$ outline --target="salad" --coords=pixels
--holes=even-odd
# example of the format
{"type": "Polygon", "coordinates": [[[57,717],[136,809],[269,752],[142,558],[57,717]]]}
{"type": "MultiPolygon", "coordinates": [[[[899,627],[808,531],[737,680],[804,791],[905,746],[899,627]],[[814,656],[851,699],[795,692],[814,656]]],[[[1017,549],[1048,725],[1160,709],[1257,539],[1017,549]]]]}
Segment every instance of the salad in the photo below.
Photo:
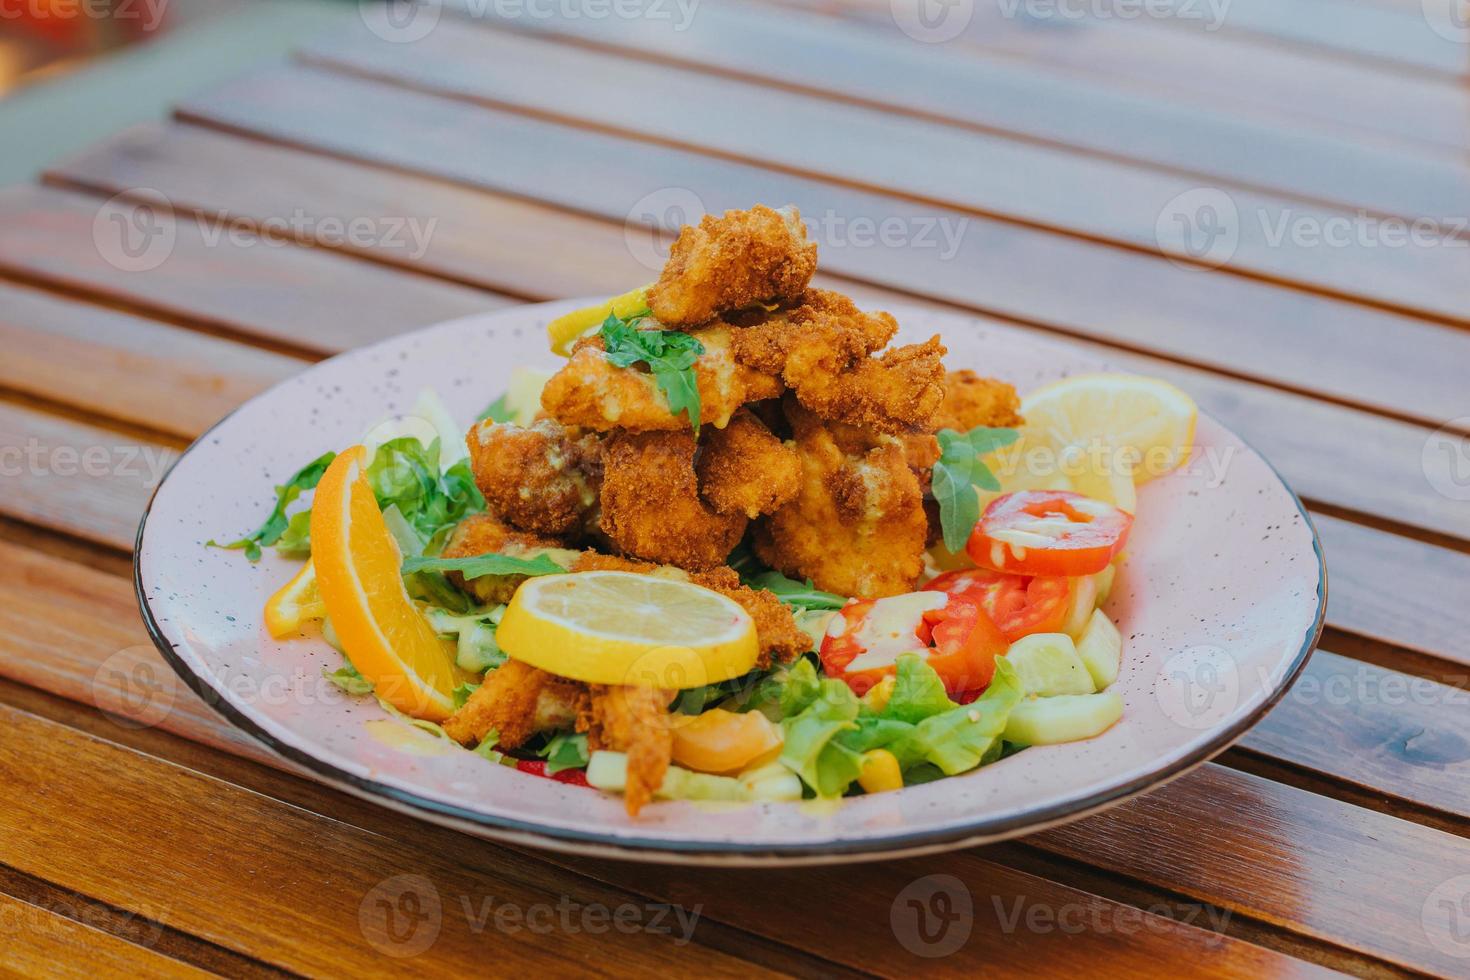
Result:
{"type": "Polygon", "coordinates": [[[408,414],[379,421],[358,444],[311,459],[283,483],[262,526],[224,546],[257,561],[267,547],[302,564],[267,602],[262,621],[273,638],[323,638],[343,655],[326,676],[349,697],[374,697],[391,713],[496,765],[622,796],[630,816],[656,800],[795,801],[886,792],[972,771],[1029,747],[1095,738],[1121,719],[1122,636],[1104,610],[1138,510],[1134,486],[1182,464],[1193,436],[1195,408],[1186,395],[1162,381],[1120,374],[1065,378],[1021,399],[1009,383],[945,367],[942,339],[894,347],[895,318],[811,285],[817,254],[796,209],[755,206],[684,227],[657,282],[549,322],[548,343],[566,361],[553,373],[523,366],[466,432],[432,390],[408,414]]]}

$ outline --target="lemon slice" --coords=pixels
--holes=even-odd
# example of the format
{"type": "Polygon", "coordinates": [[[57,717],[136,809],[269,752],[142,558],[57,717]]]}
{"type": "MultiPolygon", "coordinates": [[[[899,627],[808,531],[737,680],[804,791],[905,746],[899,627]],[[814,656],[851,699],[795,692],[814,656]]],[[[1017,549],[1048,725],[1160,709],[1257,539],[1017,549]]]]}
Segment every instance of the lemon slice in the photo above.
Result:
{"type": "Polygon", "coordinates": [[[1077,491],[1106,500],[1128,492],[1124,482],[1142,483],[1178,468],[1189,458],[1199,410],[1191,398],[1176,386],[1158,379],[1127,374],[1091,374],[1065,378],[1033,392],[1022,401],[1022,412],[1026,419],[1022,437],[1028,446],[1043,446],[1055,453],[1057,469],[1070,478],[1077,491]]]}
{"type": "Polygon", "coordinates": [[[497,641],[509,656],[562,677],[593,683],[680,689],[696,687],[741,676],[753,668],[759,652],[755,628],[749,615],[730,598],[691,583],[617,571],[593,571],[531,578],[516,591],[497,629],[497,641]]]}
{"type": "Polygon", "coordinates": [[[610,313],[614,313],[622,319],[646,309],[648,305],[646,295],[649,286],[645,285],[594,306],[582,308],[563,315],[551,321],[546,328],[552,352],[565,356],[569,354],[572,344],[582,336],[599,328],[610,313]]]}
{"type": "Polygon", "coordinates": [[[326,611],[318,588],[313,564],[309,559],[293,577],[272,595],[265,605],[263,618],[266,627],[272,638],[281,639],[298,632],[305,622],[323,619],[326,611]]]}
{"type": "Polygon", "coordinates": [[[453,691],[461,678],[454,665],[453,646],[440,639],[406,592],[401,575],[401,555],[381,513],[365,474],[368,456],[364,447],[355,446],[338,455],[318,483],[311,513],[312,564],[326,613],[350,661],[374,686],[375,693],[406,714],[439,722],[454,711],[453,691]]]}

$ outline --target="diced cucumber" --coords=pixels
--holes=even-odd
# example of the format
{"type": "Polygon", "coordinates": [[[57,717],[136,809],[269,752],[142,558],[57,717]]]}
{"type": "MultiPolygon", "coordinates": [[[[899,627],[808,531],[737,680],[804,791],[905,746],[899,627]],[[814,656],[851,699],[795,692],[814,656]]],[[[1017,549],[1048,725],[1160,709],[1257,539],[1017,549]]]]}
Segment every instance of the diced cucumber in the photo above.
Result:
{"type": "Polygon", "coordinates": [[[1071,578],[1070,600],[1067,615],[1061,631],[1076,640],[1080,637],[1097,605],[1097,585],[1095,575],[1071,578]]]}
{"type": "Polygon", "coordinates": [[[540,369],[523,366],[516,366],[512,370],[506,392],[506,407],[514,416],[513,422],[521,426],[530,426],[541,409],[541,394],[546,382],[551,378],[551,372],[540,369]]]}
{"type": "Polygon", "coordinates": [[[1081,659],[1071,637],[1063,633],[1038,633],[1023,637],[1011,644],[1004,658],[1015,668],[1026,694],[1046,697],[1062,695],[1090,694],[1096,690],[1092,677],[1081,659]]]}
{"type": "Polygon", "coordinates": [[[1117,572],[1117,564],[1109,564],[1107,567],[1093,576],[1097,587],[1097,593],[1095,601],[1097,606],[1103,605],[1111,595],[1117,572]]]}
{"type": "Polygon", "coordinates": [[[1122,648],[1122,637],[1108,616],[1099,609],[1094,612],[1077,644],[1077,653],[1099,690],[1105,689],[1116,680],[1120,668],[1122,648]]]}
{"type": "Polygon", "coordinates": [[[1006,741],[1024,745],[1047,745],[1087,739],[1100,735],[1120,719],[1123,711],[1122,698],[1111,691],[1091,694],[1050,697],[1024,700],[1011,711],[1003,737],[1006,741]]]}
{"type": "MultiPolygon", "coordinates": [[[[737,777],[718,776],[670,766],[661,787],[655,794],[656,798],[711,801],[772,802],[800,800],[802,795],[800,778],[782,766],[773,764],[737,777]]],[[[592,786],[608,792],[622,792],[626,789],[627,757],[623,752],[598,751],[591,754],[585,777],[592,786]]]]}

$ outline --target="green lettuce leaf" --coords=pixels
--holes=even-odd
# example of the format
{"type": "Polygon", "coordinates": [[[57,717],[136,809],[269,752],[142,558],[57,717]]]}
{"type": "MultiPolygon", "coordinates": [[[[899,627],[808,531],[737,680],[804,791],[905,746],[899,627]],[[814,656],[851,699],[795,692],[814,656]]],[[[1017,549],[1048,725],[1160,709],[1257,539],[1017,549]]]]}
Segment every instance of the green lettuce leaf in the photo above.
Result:
{"type": "Polygon", "coordinates": [[[785,740],[780,762],[798,774],[806,785],[820,798],[836,798],[844,794],[861,773],[862,754],[839,741],[836,736],[855,729],[860,703],[845,682],[830,679],[822,681],[816,699],[798,714],[783,721],[785,740]]]}
{"type": "Polygon", "coordinates": [[[549,776],[568,769],[584,769],[588,764],[590,756],[586,734],[557,733],[538,754],[547,761],[546,771],[549,776]]]}
{"type": "Polygon", "coordinates": [[[314,489],[335,457],[335,453],[328,452],[302,467],[283,485],[276,487],[276,500],[270,515],[258,529],[233,542],[221,545],[212,539],[206,542],[206,546],[237,550],[243,550],[250,561],[258,561],[262,554],[261,545],[270,546],[276,544],[288,528],[290,521],[286,514],[287,508],[306,491],[314,489]]]}
{"type": "Polygon", "coordinates": [[[428,571],[441,572],[456,571],[461,573],[467,581],[486,576],[516,575],[535,576],[564,573],[566,569],[544,554],[529,558],[516,557],[497,553],[486,553],[481,555],[455,558],[429,557],[409,557],[404,560],[403,571],[405,575],[428,571]]]}

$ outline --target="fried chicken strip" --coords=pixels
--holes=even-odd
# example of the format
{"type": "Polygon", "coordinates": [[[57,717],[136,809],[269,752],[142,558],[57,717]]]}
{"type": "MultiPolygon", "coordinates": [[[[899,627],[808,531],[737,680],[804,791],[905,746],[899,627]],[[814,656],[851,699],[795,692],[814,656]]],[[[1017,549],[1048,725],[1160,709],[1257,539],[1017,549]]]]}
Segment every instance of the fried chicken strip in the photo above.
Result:
{"type": "Polygon", "coordinates": [[[604,749],[623,752],[627,754],[627,774],[625,790],[625,806],[629,816],[635,816],[661,786],[671,761],[672,743],[668,706],[671,699],[670,692],[644,687],[592,685],[590,691],[590,714],[585,720],[589,749],[595,751],[604,749]]]}
{"type": "Polygon", "coordinates": [[[948,428],[963,432],[978,427],[1019,427],[1024,421],[1020,413],[1020,399],[1013,385],[998,379],[984,377],[968,369],[947,372],[944,383],[944,399],[933,420],[934,429],[948,428]]]}
{"type": "Polygon", "coordinates": [[[638,558],[700,572],[723,564],[744,533],[748,521],[743,514],[721,515],[700,499],[694,465],[696,442],[691,432],[678,432],[615,433],[605,442],[601,529],[620,552],[638,558]]]}
{"type": "Polygon", "coordinates": [[[746,211],[728,211],[722,216],[705,215],[697,226],[685,226],[672,246],[670,256],[657,282],[648,291],[648,302],[655,316],[668,326],[691,326],[702,324],[721,313],[760,303],[795,303],[810,282],[817,265],[817,245],[807,239],[807,230],[796,207],[775,210],[761,204],[746,211]]]}
{"type": "Polygon", "coordinates": [[[515,660],[507,660],[503,665],[487,673],[484,682],[442,726],[447,734],[462,745],[473,746],[493,731],[497,736],[496,747],[503,749],[517,748],[538,732],[562,729],[572,726],[589,707],[586,686],[553,675],[515,660]]]}
{"type": "Polygon", "coordinates": [[[584,532],[593,522],[601,473],[601,448],[595,435],[570,430],[552,419],[539,419],[528,427],[485,420],[470,429],[466,439],[475,480],[491,510],[520,530],[546,535],[575,535],[584,532]]]}
{"type": "Polygon", "coordinates": [[[584,551],[572,565],[570,570],[576,572],[600,570],[631,572],[688,581],[720,593],[738,603],[752,617],[761,651],[757,667],[768,667],[772,660],[783,663],[789,662],[811,648],[811,639],[797,624],[790,609],[770,592],[750,588],[742,584],[734,570],[724,566],[693,574],[671,565],[662,565],[584,551]]]}
{"type": "MultiPolygon", "coordinates": [[[[690,429],[689,419],[683,414],[672,415],[665,394],[657,387],[653,375],[639,365],[623,368],[608,362],[600,337],[580,340],[567,364],[549,380],[542,392],[542,408],[561,424],[605,432],[617,428],[633,432],[690,429]]],[[[702,423],[722,429],[745,402],[778,397],[783,389],[779,379],[737,361],[731,349],[731,327],[716,325],[689,331],[705,348],[693,367],[700,397],[702,423]]]]}
{"type": "Polygon", "coordinates": [[[750,411],[743,409],[736,413],[725,428],[713,430],[701,439],[696,467],[700,491],[705,501],[720,514],[742,514],[751,519],[771,513],[791,500],[799,490],[800,464],[794,450],[784,444],[750,411]]]}
{"type": "Polygon", "coordinates": [[[848,596],[872,598],[912,591],[921,575],[928,526],[919,479],[909,467],[902,442],[891,437],[869,437],[859,429],[825,425],[816,416],[788,398],[786,410],[792,424],[802,468],[802,488],[797,498],[757,526],[755,551],[768,564],[793,577],[811,578],[818,588],[848,596]]]}
{"type": "MultiPolygon", "coordinates": [[[[484,513],[468,516],[455,527],[442,553],[442,557],[453,558],[476,556],[492,552],[530,559],[541,554],[550,554],[555,560],[570,557],[561,540],[515,529],[492,514],[484,513]]],[[[508,602],[515,590],[527,577],[522,575],[498,576],[483,576],[467,581],[460,572],[451,572],[447,575],[456,585],[473,595],[481,604],[490,605],[508,602]]]]}

